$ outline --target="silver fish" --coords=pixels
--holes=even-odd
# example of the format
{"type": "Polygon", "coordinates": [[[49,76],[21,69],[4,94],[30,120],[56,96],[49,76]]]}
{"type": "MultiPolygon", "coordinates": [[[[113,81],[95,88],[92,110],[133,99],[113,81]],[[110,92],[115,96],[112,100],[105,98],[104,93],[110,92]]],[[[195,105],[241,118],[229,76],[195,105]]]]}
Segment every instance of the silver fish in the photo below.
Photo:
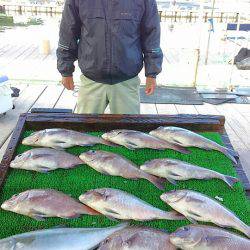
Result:
{"type": "Polygon", "coordinates": [[[99,213],[88,207],[78,202],[78,201],[63,193],[52,189],[34,189],[32,190],[28,190],[19,194],[13,196],[2,204],[1,208],[5,210],[28,216],[37,220],[44,220],[44,218],[49,217],[72,218],[76,218],[83,214],[95,215],[99,215],[99,213]]]}
{"type": "Polygon", "coordinates": [[[220,179],[227,183],[231,188],[238,180],[237,178],[221,174],[215,171],[204,168],[184,162],[179,160],[170,159],[164,158],[166,159],[155,159],[144,163],[144,165],[140,166],[140,169],[150,174],[160,177],[166,178],[170,182],[175,185],[175,181],[181,180],[198,179],[210,179],[215,178],[220,179]]]}
{"type": "Polygon", "coordinates": [[[174,209],[180,213],[186,216],[191,222],[196,223],[196,221],[211,222],[221,227],[232,228],[240,231],[249,237],[250,237],[250,227],[243,222],[231,211],[216,201],[203,194],[194,191],[186,190],[178,190],[174,191],[171,191],[167,193],[161,195],[160,198],[174,209]]]}
{"type": "Polygon", "coordinates": [[[248,239],[222,229],[214,227],[201,225],[189,225],[178,229],[170,235],[170,240],[175,246],[184,250],[250,250],[250,240],[248,239]]]}
{"type": "Polygon", "coordinates": [[[10,167],[12,168],[19,169],[31,170],[45,173],[59,168],[66,169],[72,168],[80,164],[82,164],[82,162],[79,157],[76,156],[68,153],[64,151],[59,151],[54,149],[48,148],[36,148],[27,151],[21,154],[16,156],[14,160],[10,163],[10,167]]]}
{"type": "Polygon", "coordinates": [[[125,220],[133,220],[142,221],[159,219],[174,220],[180,220],[184,218],[183,216],[178,214],[175,212],[166,212],[154,207],[146,202],[140,199],[135,196],[125,192],[117,189],[106,188],[97,189],[91,190],[81,195],[79,199],[81,202],[99,212],[108,217],[113,218],[125,220]]]}
{"type": "Polygon", "coordinates": [[[179,152],[187,154],[187,153],[191,153],[188,150],[178,145],[173,144],[160,139],[148,134],[138,131],[122,129],[120,130],[114,130],[109,132],[102,135],[102,138],[113,143],[125,146],[129,149],[133,149],[146,148],[162,150],[163,149],[172,149],[179,152]]]}
{"type": "Polygon", "coordinates": [[[170,143],[171,143],[184,147],[194,147],[201,148],[207,150],[215,150],[221,152],[236,164],[237,162],[234,156],[234,152],[231,150],[218,144],[217,143],[189,130],[178,127],[160,127],[155,130],[151,131],[149,134],[164,140],[170,143]]]}
{"type": "Polygon", "coordinates": [[[69,148],[75,146],[92,146],[96,144],[102,144],[110,146],[111,146],[115,145],[108,142],[99,137],[88,134],[66,129],[55,128],[53,129],[47,129],[39,131],[37,131],[33,133],[29,136],[23,139],[22,144],[25,145],[35,146],[50,147],[56,149],[60,149],[69,148]]]}
{"type": "Polygon", "coordinates": [[[118,231],[111,235],[104,241],[99,246],[98,250],[132,250],[176,250],[175,246],[171,244],[169,238],[169,234],[160,230],[155,229],[151,228],[141,227],[129,227],[122,230],[118,231]]]}
{"type": "Polygon", "coordinates": [[[120,176],[129,179],[145,179],[149,181],[153,184],[160,189],[164,189],[165,180],[146,173],[141,170],[133,163],[127,159],[117,154],[112,153],[98,150],[96,151],[91,150],[87,152],[83,153],[79,156],[81,160],[97,171],[101,173],[110,175],[115,176],[120,176]]]}
{"type": "Polygon", "coordinates": [[[30,232],[12,236],[11,237],[0,240],[0,250],[64,250],[91,250],[97,247],[106,238],[113,233],[126,227],[128,223],[124,223],[113,227],[101,228],[59,228],[42,230],[30,232]]]}

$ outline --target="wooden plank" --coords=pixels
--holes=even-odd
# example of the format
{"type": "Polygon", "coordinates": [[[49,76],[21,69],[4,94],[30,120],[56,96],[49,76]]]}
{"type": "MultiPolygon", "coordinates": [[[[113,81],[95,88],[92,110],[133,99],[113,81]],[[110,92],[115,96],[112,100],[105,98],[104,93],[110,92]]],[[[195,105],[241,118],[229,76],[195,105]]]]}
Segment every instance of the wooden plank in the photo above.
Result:
{"type": "Polygon", "coordinates": [[[231,108],[230,104],[225,104],[221,105],[217,105],[215,108],[222,114],[224,114],[226,118],[228,123],[230,126],[235,132],[241,140],[246,146],[246,147],[250,149],[250,139],[249,141],[250,135],[249,126],[249,122],[244,119],[244,118],[240,116],[238,112],[231,108]]]}
{"type": "Polygon", "coordinates": [[[4,155],[6,150],[11,138],[11,136],[8,137],[8,138],[2,146],[1,148],[0,146],[0,163],[2,161],[3,155],[4,155]]]}
{"type": "Polygon", "coordinates": [[[141,103],[140,107],[141,111],[141,114],[157,114],[156,104],[155,106],[155,104],[151,104],[141,103]]]}
{"type": "Polygon", "coordinates": [[[10,112],[8,112],[5,116],[1,118],[0,125],[1,136],[0,139],[0,147],[1,147],[10,135],[12,132],[15,126],[18,119],[20,113],[27,112],[33,105],[42,93],[45,90],[46,86],[36,85],[32,85],[27,88],[23,92],[20,97],[15,100],[14,104],[16,108],[10,112]]]}
{"type": "MultiPolygon", "coordinates": [[[[243,142],[240,136],[236,133],[238,131],[235,131],[234,122],[232,122],[232,118],[228,118],[228,114],[226,117],[225,129],[234,148],[238,153],[239,155],[240,161],[245,172],[249,180],[250,180],[250,164],[249,159],[250,151],[247,147],[243,142]]],[[[209,104],[206,104],[202,105],[196,105],[195,107],[199,114],[208,114],[219,115],[223,115],[227,114],[227,112],[227,111],[223,109],[223,106],[217,106],[209,104]]]]}
{"type": "Polygon", "coordinates": [[[173,115],[178,114],[178,112],[174,104],[156,104],[157,112],[159,114],[173,115]]]}
{"type": "Polygon", "coordinates": [[[43,113],[38,116],[35,114],[28,114],[26,119],[27,123],[27,128],[32,129],[40,129],[44,128],[44,122],[48,128],[52,123],[54,127],[55,126],[70,129],[79,129],[79,123],[81,129],[90,129],[95,132],[95,129],[110,130],[114,129],[118,127],[122,128],[133,127],[134,130],[144,128],[142,129],[149,131],[154,129],[160,126],[172,126],[175,124],[194,131],[220,131],[224,132],[224,117],[220,116],[213,116],[191,115],[172,115],[168,116],[164,115],[108,115],[77,115],[69,113],[43,113]]]}
{"type": "Polygon", "coordinates": [[[61,86],[55,85],[52,85],[48,86],[39,98],[35,103],[32,108],[54,108],[54,107],[57,102],[63,91],[63,87],[61,86]]]}
{"type": "Polygon", "coordinates": [[[179,105],[176,104],[175,106],[179,114],[198,114],[198,113],[194,105],[181,105],[177,104],[179,105]]]}
{"type": "Polygon", "coordinates": [[[76,96],[73,95],[73,91],[70,91],[66,89],[64,89],[62,94],[60,98],[54,107],[55,108],[61,108],[70,109],[74,110],[76,103],[77,99],[76,96]]]}
{"type": "Polygon", "coordinates": [[[218,111],[214,106],[214,105],[206,103],[202,104],[204,105],[194,105],[195,108],[199,114],[204,114],[219,115],[219,114],[221,115],[218,111]]]}

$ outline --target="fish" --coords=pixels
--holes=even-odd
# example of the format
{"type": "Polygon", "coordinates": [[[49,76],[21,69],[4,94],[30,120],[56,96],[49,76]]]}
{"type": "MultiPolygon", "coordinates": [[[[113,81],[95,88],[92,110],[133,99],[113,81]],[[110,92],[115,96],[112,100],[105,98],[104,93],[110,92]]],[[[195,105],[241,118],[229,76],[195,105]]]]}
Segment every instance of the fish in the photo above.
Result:
{"type": "Polygon", "coordinates": [[[142,170],[148,173],[160,177],[165,178],[172,184],[176,185],[176,181],[182,181],[192,179],[214,179],[212,178],[220,179],[226,183],[232,188],[234,184],[239,181],[237,178],[222,174],[215,171],[204,168],[194,165],[178,160],[170,159],[166,158],[164,159],[155,159],[144,163],[140,168],[142,170]]]}
{"type": "Polygon", "coordinates": [[[109,236],[102,242],[97,250],[129,250],[127,249],[134,250],[176,250],[176,247],[170,243],[169,234],[165,232],[153,228],[141,227],[127,227],[127,228],[117,231],[113,234],[109,236]]]}
{"type": "Polygon", "coordinates": [[[34,231],[16,235],[0,240],[0,250],[17,250],[21,249],[30,250],[87,250],[95,249],[104,240],[110,235],[119,230],[121,230],[128,226],[126,222],[112,227],[102,228],[56,228],[34,231]]]}
{"type": "Polygon", "coordinates": [[[23,192],[12,196],[9,200],[5,201],[1,206],[2,209],[20,214],[25,215],[37,220],[44,220],[49,217],[58,217],[66,219],[77,218],[82,214],[95,215],[99,215],[99,213],[91,208],[82,204],[76,200],[65,194],[59,191],[51,189],[31,189],[23,192]]]}
{"type": "Polygon", "coordinates": [[[113,130],[109,132],[103,134],[102,137],[104,140],[112,142],[116,144],[124,146],[127,148],[132,150],[137,149],[146,148],[160,150],[166,149],[170,149],[186,154],[190,153],[190,151],[181,146],[170,143],[158,138],[148,134],[139,131],[131,130],[121,129],[119,130],[113,130]]]}
{"type": "Polygon", "coordinates": [[[110,146],[114,146],[114,144],[104,140],[105,139],[85,133],[83,133],[71,130],[56,128],[52,128],[54,129],[47,129],[39,131],[37,131],[33,133],[29,136],[23,139],[22,142],[23,145],[35,146],[48,147],[56,149],[62,149],[69,148],[75,146],[92,146],[98,144],[102,144],[110,146]]]}
{"type": "Polygon", "coordinates": [[[195,147],[207,150],[214,150],[218,151],[222,153],[227,157],[235,164],[237,164],[237,162],[234,156],[234,151],[223,146],[198,134],[186,129],[178,127],[158,127],[158,128],[150,132],[149,134],[166,141],[183,147],[195,147]]]}
{"type": "Polygon", "coordinates": [[[59,168],[64,169],[69,169],[81,164],[82,164],[82,162],[79,157],[71,154],[64,151],[61,151],[49,148],[34,148],[16,156],[14,160],[10,162],[10,167],[15,169],[19,169],[32,170],[37,172],[46,173],[50,171],[55,170],[59,168]]]}
{"type": "Polygon", "coordinates": [[[149,181],[153,184],[159,189],[164,190],[165,180],[154,176],[144,172],[137,167],[134,163],[125,158],[120,155],[113,153],[99,150],[93,151],[95,150],[90,150],[90,151],[83,153],[79,156],[82,161],[97,171],[104,174],[115,176],[120,176],[124,178],[131,179],[145,179],[149,181]]]}
{"type": "Polygon", "coordinates": [[[186,250],[238,250],[250,250],[250,240],[246,238],[240,236],[234,233],[218,228],[210,226],[200,225],[188,225],[177,229],[174,233],[170,234],[170,242],[177,247],[186,250]]]}
{"type": "Polygon", "coordinates": [[[199,221],[206,222],[210,222],[218,226],[228,228],[232,228],[237,230],[245,234],[249,239],[250,235],[250,227],[243,222],[231,211],[225,207],[215,200],[201,193],[189,190],[174,190],[161,195],[160,198],[175,210],[184,215],[189,220],[195,224],[199,221]]]}
{"type": "Polygon", "coordinates": [[[131,220],[142,221],[161,219],[172,220],[180,220],[184,218],[183,216],[174,211],[172,212],[167,212],[159,209],[155,207],[133,195],[118,189],[106,188],[96,189],[90,190],[80,196],[79,199],[81,202],[97,211],[111,219],[131,220]]]}

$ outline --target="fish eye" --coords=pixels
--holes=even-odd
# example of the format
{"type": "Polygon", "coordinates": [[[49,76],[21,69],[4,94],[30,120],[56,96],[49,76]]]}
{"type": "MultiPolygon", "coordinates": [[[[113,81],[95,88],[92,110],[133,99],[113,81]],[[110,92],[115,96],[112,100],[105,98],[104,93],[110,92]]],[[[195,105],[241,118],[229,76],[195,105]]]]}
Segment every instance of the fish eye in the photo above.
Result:
{"type": "Polygon", "coordinates": [[[97,152],[94,150],[90,150],[89,153],[95,154],[97,152]]]}
{"type": "Polygon", "coordinates": [[[183,227],[184,232],[185,231],[188,231],[190,229],[187,227],[183,227]]]}

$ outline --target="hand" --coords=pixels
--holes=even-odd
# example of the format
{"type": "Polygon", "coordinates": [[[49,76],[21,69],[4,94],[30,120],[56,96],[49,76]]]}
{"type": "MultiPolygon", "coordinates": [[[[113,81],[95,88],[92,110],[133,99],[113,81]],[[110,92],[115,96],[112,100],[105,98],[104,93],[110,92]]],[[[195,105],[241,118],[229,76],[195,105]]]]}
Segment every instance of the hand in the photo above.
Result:
{"type": "Polygon", "coordinates": [[[71,76],[67,77],[62,77],[62,83],[66,89],[70,90],[74,90],[74,84],[73,77],[71,76]]]}
{"type": "Polygon", "coordinates": [[[156,86],[156,79],[151,77],[147,77],[146,80],[146,86],[145,91],[146,95],[152,95],[154,93],[156,86]]]}

